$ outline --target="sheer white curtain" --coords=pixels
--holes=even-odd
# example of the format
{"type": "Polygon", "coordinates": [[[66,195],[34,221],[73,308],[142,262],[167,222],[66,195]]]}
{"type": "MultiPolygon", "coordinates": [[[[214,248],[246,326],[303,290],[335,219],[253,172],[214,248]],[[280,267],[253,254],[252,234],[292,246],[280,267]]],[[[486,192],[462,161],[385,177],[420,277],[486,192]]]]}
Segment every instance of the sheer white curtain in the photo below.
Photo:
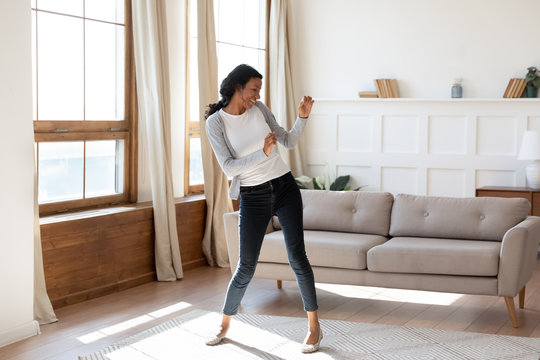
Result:
{"type": "MultiPolygon", "coordinates": [[[[280,125],[286,129],[292,128],[296,119],[296,113],[299,100],[294,100],[293,83],[291,69],[292,55],[290,51],[290,44],[292,35],[290,31],[291,27],[289,23],[291,21],[289,0],[271,0],[270,9],[268,42],[269,50],[269,71],[270,105],[271,109],[280,125]]],[[[303,175],[302,159],[300,147],[296,146],[295,148],[288,151],[280,151],[284,159],[290,167],[292,172],[295,176],[303,175]]]]}
{"type": "Polygon", "coordinates": [[[165,0],[133,0],[132,5],[133,31],[137,86],[140,133],[147,145],[148,163],[151,181],[155,235],[155,257],[157,278],[161,281],[175,281],[183,276],[177,230],[171,167],[170,104],[169,71],[167,43],[165,0]]]}
{"type": "Polygon", "coordinates": [[[58,321],[46,290],[41,241],[41,237],[39,217],[38,192],[38,188],[36,166],[34,166],[34,319],[43,325],[58,321]]]}
{"type": "Polygon", "coordinates": [[[213,0],[198,0],[197,5],[198,57],[199,95],[199,107],[201,136],[202,158],[204,174],[204,186],[207,209],[205,232],[203,240],[203,251],[210,265],[214,266],[227,267],[229,263],[224,229],[223,214],[233,211],[232,203],[228,196],[228,179],[222,171],[214,155],[208,139],[206,135],[204,114],[207,104],[218,102],[218,73],[214,15],[213,0]]]}

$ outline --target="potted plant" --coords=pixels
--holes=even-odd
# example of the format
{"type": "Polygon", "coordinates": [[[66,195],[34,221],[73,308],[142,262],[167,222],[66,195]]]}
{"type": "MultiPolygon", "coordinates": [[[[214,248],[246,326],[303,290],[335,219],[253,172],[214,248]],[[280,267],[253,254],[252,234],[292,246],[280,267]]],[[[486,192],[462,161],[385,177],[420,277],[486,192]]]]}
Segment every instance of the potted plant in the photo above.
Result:
{"type": "MultiPolygon", "coordinates": [[[[339,176],[332,182],[329,181],[329,177],[325,175],[322,175],[318,177],[314,177],[312,178],[304,175],[299,177],[295,178],[297,184],[300,189],[328,190],[337,191],[344,191],[351,190],[349,183],[350,179],[350,175],[339,176]]],[[[366,185],[355,188],[354,192],[359,190],[366,185]]]]}
{"type": "Polygon", "coordinates": [[[536,67],[532,67],[527,68],[528,71],[525,77],[525,80],[527,84],[526,91],[527,89],[527,97],[530,98],[535,98],[537,97],[538,89],[540,86],[540,73],[537,69],[536,67]]]}

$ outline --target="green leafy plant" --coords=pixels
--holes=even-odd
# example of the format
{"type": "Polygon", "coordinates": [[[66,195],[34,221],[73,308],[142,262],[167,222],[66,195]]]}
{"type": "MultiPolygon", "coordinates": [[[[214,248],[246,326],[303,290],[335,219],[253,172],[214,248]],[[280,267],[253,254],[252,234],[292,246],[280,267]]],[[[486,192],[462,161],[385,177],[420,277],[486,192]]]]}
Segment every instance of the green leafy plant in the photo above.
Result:
{"type": "MultiPolygon", "coordinates": [[[[299,177],[295,178],[297,184],[300,189],[328,190],[337,191],[344,191],[351,190],[349,185],[350,179],[350,175],[346,175],[337,177],[333,182],[330,182],[328,176],[321,175],[321,176],[312,178],[304,175],[299,177]]],[[[357,191],[365,186],[360,186],[360,187],[353,189],[353,191],[357,191]]]]}
{"type": "Polygon", "coordinates": [[[525,81],[526,81],[528,85],[533,86],[537,88],[540,88],[540,73],[537,69],[536,67],[532,67],[527,68],[528,71],[525,77],[525,81]]]}

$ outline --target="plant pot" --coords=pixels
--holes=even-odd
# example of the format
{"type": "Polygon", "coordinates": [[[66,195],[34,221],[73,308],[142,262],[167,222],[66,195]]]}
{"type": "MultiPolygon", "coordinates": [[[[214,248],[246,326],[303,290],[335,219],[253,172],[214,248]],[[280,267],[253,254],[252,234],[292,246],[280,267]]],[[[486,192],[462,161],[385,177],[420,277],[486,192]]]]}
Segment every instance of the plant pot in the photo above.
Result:
{"type": "Polygon", "coordinates": [[[526,93],[528,98],[536,98],[538,93],[538,88],[532,85],[527,85],[526,88],[526,93]]]}

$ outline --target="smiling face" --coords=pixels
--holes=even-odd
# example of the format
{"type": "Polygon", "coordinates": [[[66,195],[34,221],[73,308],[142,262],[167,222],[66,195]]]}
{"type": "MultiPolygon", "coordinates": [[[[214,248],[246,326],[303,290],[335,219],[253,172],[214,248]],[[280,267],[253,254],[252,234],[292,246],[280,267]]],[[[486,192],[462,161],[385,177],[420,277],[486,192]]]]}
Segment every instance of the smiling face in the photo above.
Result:
{"type": "Polygon", "coordinates": [[[243,107],[247,109],[251,108],[260,97],[260,91],[262,87],[262,79],[254,77],[248,81],[244,87],[237,90],[240,99],[241,99],[243,107]]]}

